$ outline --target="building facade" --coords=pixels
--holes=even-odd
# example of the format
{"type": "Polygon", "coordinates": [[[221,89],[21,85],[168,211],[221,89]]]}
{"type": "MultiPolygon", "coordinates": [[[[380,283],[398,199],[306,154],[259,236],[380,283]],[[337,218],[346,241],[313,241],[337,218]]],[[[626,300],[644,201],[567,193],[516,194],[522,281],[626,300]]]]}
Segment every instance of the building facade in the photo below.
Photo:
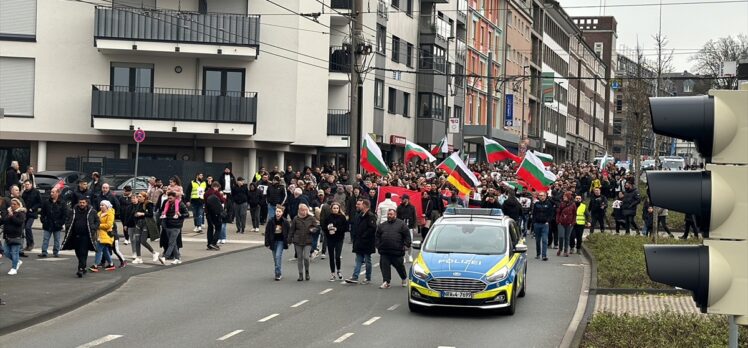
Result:
{"type": "Polygon", "coordinates": [[[523,143],[527,136],[529,128],[530,114],[530,63],[532,56],[532,1],[524,0],[510,0],[505,2],[508,7],[506,18],[506,44],[504,48],[506,55],[505,60],[506,76],[507,80],[504,84],[504,107],[501,111],[503,126],[505,130],[518,137],[523,143]]]}

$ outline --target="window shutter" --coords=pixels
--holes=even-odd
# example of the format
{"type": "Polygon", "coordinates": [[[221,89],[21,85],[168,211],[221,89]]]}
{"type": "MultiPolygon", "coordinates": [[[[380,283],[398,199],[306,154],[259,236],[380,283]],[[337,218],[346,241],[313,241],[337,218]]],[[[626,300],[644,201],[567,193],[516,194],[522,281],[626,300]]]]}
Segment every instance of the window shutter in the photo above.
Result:
{"type": "Polygon", "coordinates": [[[5,115],[28,116],[33,116],[34,106],[34,59],[28,58],[16,58],[0,57],[0,107],[5,108],[5,115]]]}
{"type": "Polygon", "coordinates": [[[36,28],[36,0],[0,0],[0,35],[4,34],[35,37],[36,28]]]}

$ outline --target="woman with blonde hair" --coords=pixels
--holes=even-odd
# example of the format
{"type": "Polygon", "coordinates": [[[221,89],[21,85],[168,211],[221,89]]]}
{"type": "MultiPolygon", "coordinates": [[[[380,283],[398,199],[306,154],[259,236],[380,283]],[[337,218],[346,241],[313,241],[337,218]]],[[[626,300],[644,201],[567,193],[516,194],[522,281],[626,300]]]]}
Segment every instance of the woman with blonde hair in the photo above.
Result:
{"type": "Polygon", "coordinates": [[[4,218],[0,219],[0,224],[4,226],[4,252],[6,256],[10,257],[12,267],[8,273],[10,275],[16,275],[20,266],[23,263],[20,259],[20,251],[23,243],[24,235],[24,229],[26,218],[26,211],[20,199],[13,197],[10,201],[10,205],[7,210],[7,215],[3,214],[4,218]]]}
{"type": "Polygon", "coordinates": [[[114,223],[114,209],[112,209],[112,205],[107,199],[100,202],[98,215],[100,223],[99,224],[97,236],[95,261],[94,265],[89,269],[93,272],[99,272],[99,266],[103,264],[105,269],[109,271],[115,270],[116,268],[112,263],[111,257],[109,252],[113,245],[114,241],[113,229],[114,223]]]}

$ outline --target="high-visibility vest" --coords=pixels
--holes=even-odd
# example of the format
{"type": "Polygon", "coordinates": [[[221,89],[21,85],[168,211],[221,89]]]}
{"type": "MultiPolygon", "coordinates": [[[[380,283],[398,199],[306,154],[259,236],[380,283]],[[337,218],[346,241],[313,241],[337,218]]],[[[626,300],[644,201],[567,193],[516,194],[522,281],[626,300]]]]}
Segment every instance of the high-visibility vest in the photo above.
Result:
{"type": "Polygon", "coordinates": [[[204,181],[199,184],[195,181],[193,180],[191,184],[192,184],[191,195],[191,199],[203,199],[206,189],[207,185],[205,181],[204,181]]]}
{"type": "Polygon", "coordinates": [[[576,224],[579,225],[585,225],[586,223],[586,219],[585,215],[587,207],[585,203],[580,203],[576,211],[576,224]]]}

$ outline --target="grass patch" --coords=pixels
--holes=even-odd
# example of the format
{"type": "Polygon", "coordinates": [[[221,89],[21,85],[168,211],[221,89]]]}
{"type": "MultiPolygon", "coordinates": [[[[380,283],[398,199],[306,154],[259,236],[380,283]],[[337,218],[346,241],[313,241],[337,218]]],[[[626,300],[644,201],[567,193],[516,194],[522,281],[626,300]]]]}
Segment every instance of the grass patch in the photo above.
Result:
{"type": "MultiPolygon", "coordinates": [[[[597,286],[601,288],[624,288],[647,289],[670,289],[673,287],[651,281],[646,272],[646,268],[643,245],[652,243],[648,237],[628,236],[594,233],[588,239],[585,244],[597,261],[597,286]]],[[[699,244],[699,240],[691,239],[684,241],[679,239],[659,238],[657,244],[699,244]]]]}
{"type": "MultiPolygon", "coordinates": [[[[596,313],[588,324],[580,346],[584,348],[606,347],[728,347],[728,325],[726,316],[708,315],[678,314],[670,312],[661,312],[643,316],[617,315],[609,313],[596,313]]],[[[748,347],[748,328],[739,326],[739,347],[748,347]]]]}

